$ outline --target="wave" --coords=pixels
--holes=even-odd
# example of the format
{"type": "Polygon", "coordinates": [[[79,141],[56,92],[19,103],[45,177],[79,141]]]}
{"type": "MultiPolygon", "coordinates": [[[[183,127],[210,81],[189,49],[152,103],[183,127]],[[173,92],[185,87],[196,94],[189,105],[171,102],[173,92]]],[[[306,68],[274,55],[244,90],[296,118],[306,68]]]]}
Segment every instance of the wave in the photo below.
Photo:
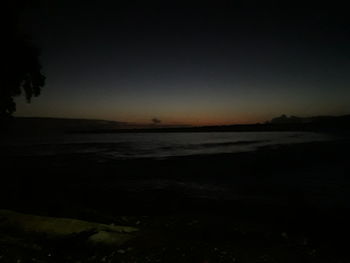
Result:
{"type": "Polygon", "coordinates": [[[249,145],[253,144],[269,142],[269,140],[250,140],[249,141],[245,141],[225,142],[211,143],[193,144],[181,145],[171,146],[167,146],[159,148],[162,150],[169,150],[182,149],[191,150],[207,148],[227,147],[234,146],[249,145]]]}
{"type": "Polygon", "coordinates": [[[200,144],[201,147],[206,147],[204,148],[211,147],[218,147],[225,146],[242,145],[246,145],[259,143],[268,142],[268,140],[251,140],[249,141],[239,141],[231,142],[213,143],[208,143],[200,144]]]}

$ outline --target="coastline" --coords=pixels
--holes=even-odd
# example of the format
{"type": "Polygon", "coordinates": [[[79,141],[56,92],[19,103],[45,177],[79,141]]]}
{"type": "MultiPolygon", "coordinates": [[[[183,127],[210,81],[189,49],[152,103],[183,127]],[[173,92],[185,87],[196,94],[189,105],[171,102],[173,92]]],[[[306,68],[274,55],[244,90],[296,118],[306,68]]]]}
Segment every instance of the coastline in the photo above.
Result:
{"type": "MultiPolygon", "coordinates": [[[[74,199],[79,199],[79,193],[86,196],[90,190],[92,194],[91,198],[101,199],[106,198],[107,202],[113,196],[113,192],[128,195],[140,196],[140,201],[144,201],[142,194],[158,195],[167,195],[177,197],[182,195],[196,198],[195,194],[191,195],[191,191],[209,195],[207,199],[215,199],[222,201],[235,199],[227,193],[235,190],[226,186],[239,185],[236,190],[244,195],[255,192],[283,194],[286,189],[278,190],[278,185],[268,187],[268,184],[289,184],[293,181],[300,181],[307,171],[316,180],[326,180],[322,183],[327,183],[327,170],[340,173],[345,173],[344,169],[348,169],[346,155],[343,154],[350,144],[348,140],[333,141],[314,142],[285,145],[264,146],[255,151],[246,152],[183,156],[156,159],[152,158],[144,158],[128,160],[96,159],[93,154],[63,155],[34,157],[26,156],[21,157],[2,156],[2,161],[7,170],[16,175],[12,178],[3,177],[5,184],[7,179],[21,183],[23,192],[29,187],[32,191],[27,197],[35,197],[36,193],[49,191],[58,195],[67,187],[73,188],[69,192],[76,190],[76,194],[72,193],[74,199]],[[34,171],[34,175],[27,177],[28,171],[34,171]],[[108,188],[112,196],[108,198],[108,188]],[[246,189],[239,188],[246,184],[246,189]],[[211,193],[216,198],[210,198],[211,193]]],[[[301,194],[302,189],[293,189],[298,190],[295,195],[301,194]]],[[[163,196],[158,200],[165,200],[163,196]]],[[[293,190],[289,189],[292,195],[293,190]]],[[[168,210],[164,206],[164,211],[168,210]]]]}
{"type": "MultiPolygon", "coordinates": [[[[9,172],[1,177],[1,208],[38,215],[73,218],[101,223],[133,226],[140,229],[139,237],[119,248],[120,253],[113,249],[90,247],[84,243],[67,247],[64,242],[26,234],[21,240],[42,247],[40,251],[29,251],[44,262],[48,261],[47,253],[56,254],[56,259],[71,263],[78,258],[96,262],[108,257],[116,261],[165,262],[203,262],[207,260],[214,262],[231,262],[235,259],[245,262],[255,262],[265,256],[276,259],[297,261],[304,260],[327,262],[331,259],[347,258],[341,238],[348,236],[350,229],[348,225],[349,192],[349,166],[346,153],[350,145],[349,140],[338,140],[263,147],[254,152],[176,157],[164,159],[108,160],[101,162],[90,154],[73,156],[20,157],[2,156],[3,165],[9,172]],[[307,183],[311,182],[312,189],[307,183]]],[[[6,255],[10,258],[20,251],[26,258],[28,249],[5,241],[0,246],[10,251],[6,255]]],[[[70,244],[75,244],[78,237],[70,237],[70,244]]]]}

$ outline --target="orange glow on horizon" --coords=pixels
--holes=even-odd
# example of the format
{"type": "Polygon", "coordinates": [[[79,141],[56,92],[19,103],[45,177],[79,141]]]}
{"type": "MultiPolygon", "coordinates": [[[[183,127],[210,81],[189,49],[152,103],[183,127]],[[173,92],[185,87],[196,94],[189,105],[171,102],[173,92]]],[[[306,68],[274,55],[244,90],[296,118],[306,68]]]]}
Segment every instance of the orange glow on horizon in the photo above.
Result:
{"type": "MultiPolygon", "coordinates": [[[[169,125],[174,126],[183,126],[181,125],[190,126],[222,126],[227,125],[244,124],[248,124],[263,123],[270,118],[265,118],[249,117],[245,116],[227,119],[218,117],[216,118],[197,118],[192,116],[187,118],[174,118],[158,117],[162,122],[156,125],[161,126],[169,125]]],[[[147,125],[152,124],[151,118],[147,119],[141,118],[143,119],[135,118],[128,118],[124,120],[119,119],[115,119],[115,121],[123,121],[137,125],[147,125]]]]}

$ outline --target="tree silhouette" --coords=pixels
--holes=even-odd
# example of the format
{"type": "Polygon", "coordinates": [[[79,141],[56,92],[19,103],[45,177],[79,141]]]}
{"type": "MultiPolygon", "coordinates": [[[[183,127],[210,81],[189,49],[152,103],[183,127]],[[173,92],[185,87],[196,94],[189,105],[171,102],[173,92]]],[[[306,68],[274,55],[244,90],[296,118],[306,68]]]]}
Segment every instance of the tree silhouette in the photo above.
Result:
{"type": "Polygon", "coordinates": [[[4,45],[1,49],[1,62],[2,74],[0,88],[0,119],[5,119],[11,116],[16,110],[16,105],[14,99],[14,97],[24,94],[28,102],[30,102],[32,97],[38,96],[45,83],[45,78],[41,72],[41,66],[39,60],[40,53],[38,48],[31,44],[29,40],[20,32],[18,20],[20,8],[12,6],[9,10],[10,17],[7,22],[2,31],[2,41],[4,45]]]}

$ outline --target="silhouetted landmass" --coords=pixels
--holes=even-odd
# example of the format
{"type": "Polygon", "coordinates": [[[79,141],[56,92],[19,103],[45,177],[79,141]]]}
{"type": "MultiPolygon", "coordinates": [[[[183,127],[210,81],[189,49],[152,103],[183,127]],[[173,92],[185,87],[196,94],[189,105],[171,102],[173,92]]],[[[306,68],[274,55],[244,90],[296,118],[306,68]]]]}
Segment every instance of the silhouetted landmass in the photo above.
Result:
{"type": "Polygon", "coordinates": [[[275,118],[270,121],[265,123],[249,124],[243,124],[216,126],[202,126],[198,127],[192,126],[181,126],[167,125],[163,124],[156,127],[154,124],[145,125],[114,121],[86,119],[47,118],[21,117],[17,117],[12,119],[7,128],[7,133],[37,133],[41,134],[46,133],[159,133],[194,132],[247,132],[280,131],[304,131],[346,133],[350,132],[350,115],[338,116],[319,116],[306,118],[302,118],[293,116],[289,117],[282,115],[281,117],[275,118]]]}
{"type": "MultiPolygon", "coordinates": [[[[91,132],[93,133],[98,132],[114,132],[117,130],[134,130],[136,129],[141,131],[143,129],[148,130],[157,127],[157,129],[161,128],[165,128],[174,127],[174,125],[158,124],[155,127],[155,124],[138,124],[126,122],[113,121],[94,119],[83,119],[57,118],[35,117],[15,117],[8,120],[7,124],[0,132],[4,132],[10,134],[14,133],[18,134],[27,133],[52,133],[91,132]]],[[[180,126],[175,126],[178,128],[180,126]]]]}
{"type": "Polygon", "coordinates": [[[295,117],[296,116],[288,117],[282,114],[282,117],[275,118],[270,121],[265,123],[249,124],[238,124],[234,125],[212,126],[188,127],[163,127],[153,128],[155,127],[147,128],[134,128],[108,129],[87,130],[84,132],[95,133],[123,133],[136,132],[141,133],[148,132],[152,133],[157,132],[165,132],[163,133],[172,132],[244,132],[275,131],[303,131],[326,132],[350,132],[350,115],[338,116],[321,116],[305,118],[295,117]]]}
{"type": "Polygon", "coordinates": [[[336,116],[319,116],[305,117],[289,116],[289,117],[283,114],[279,117],[274,118],[269,122],[267,123],[276,124],[307,124],[324,123],[335,124],[345,123],[350,121],[350,115],[336,116]]]}
{"type": "Polygon", "coordinates": [[[7,128],[7,133],[18,133],[20,134],[24,132],[27,134],[34,133],[38,134],[49,133],[62,133],[78,131],[84,131],[100,129],[115,129],[127,126],[128,124],[123,122],[109,121],[104,120],[84,119],[77,119],[55,118],[47,118],[25,117],[17,117],[12,119],[7,128]]]}

